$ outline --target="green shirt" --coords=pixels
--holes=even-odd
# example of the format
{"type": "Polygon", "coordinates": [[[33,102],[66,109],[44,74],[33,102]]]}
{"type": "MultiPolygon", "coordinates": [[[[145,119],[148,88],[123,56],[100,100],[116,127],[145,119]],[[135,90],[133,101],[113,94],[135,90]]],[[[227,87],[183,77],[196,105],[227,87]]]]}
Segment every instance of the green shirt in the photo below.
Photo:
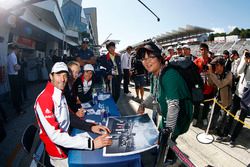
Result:
{"type": "MultiPolygon", "coordinates": [[[[158,85],[159,89],[158,93],[156,93],[158,101],[159,102],[162,114],[162,118],[160,126],[160,128],[162,128],[167,116],[168,110],[167,102],[165,101],[169,100],[178,99],[179,101],[180,109],[176,125],[176,127],[173,133],[173,138],[177,137],[181,134],[185,133],[188,129],[192,119],[193,107],[191,100],[190,94],[187,86],[184,80],[181,76],[176,70],[172,68],[168,68],[162,75],[158,85]]],[[[158,82],[152,82],[151,91],[152,94],[154,94],[153,90],[154,86],[153,84],[158,82]]],[[[155,81],[156,77],[154,77],[155,81]]]]}

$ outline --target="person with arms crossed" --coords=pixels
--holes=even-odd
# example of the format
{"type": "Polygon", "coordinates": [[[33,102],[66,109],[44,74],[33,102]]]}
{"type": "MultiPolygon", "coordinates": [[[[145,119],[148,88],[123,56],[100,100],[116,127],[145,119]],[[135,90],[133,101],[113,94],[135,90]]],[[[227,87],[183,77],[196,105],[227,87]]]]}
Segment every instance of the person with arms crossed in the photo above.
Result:
{"type": "Polygon", "coordinates": [[[89,40],[88,38],[84,38],[82,42],[81,48],[78,53],[78,56],[76,58],[76,62],[77,60],[80,64],[81,68],[83,68],[85,64],[90,64],[94,65],[96,62],[96,57],[95,57],[93,52],[90,48],[89,50],[89,40]]]}

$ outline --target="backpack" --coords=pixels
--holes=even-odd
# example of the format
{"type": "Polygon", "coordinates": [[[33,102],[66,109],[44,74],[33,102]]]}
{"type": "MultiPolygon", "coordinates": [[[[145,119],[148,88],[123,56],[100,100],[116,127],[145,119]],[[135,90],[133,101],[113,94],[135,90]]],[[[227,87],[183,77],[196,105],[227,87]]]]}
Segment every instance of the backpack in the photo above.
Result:
{"type": "Polygon", "coordinates": [[[163,69],[161,77],[165,72],[166,72],[168,68],[172,68],[176,70],[182,77],[186,83],[191,96],[191,100],[193,104],[196,103],[202,102],[204,98],[203,93],[203,88],[204,84],[202,79],[199,73],[198,68],[191,60],[185,57],[173,57],[169,62],[166,68],[163,69]]]}

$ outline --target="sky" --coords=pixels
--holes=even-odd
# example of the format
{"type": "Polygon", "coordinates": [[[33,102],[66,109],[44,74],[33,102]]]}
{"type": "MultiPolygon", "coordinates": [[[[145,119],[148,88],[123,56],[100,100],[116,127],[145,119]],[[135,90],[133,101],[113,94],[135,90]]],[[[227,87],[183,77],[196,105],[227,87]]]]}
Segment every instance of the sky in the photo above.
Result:
{"type": "Polygon", "coordinates": [[[160,22],[157,22],[157,18],[152,14],[137,0],[83,0],[82,4],[83,8],[92,7],[97,7],[97,20],[99,44],[101,44],[110,35],[109,39],[120,40],[120,44],[116,46],[118,51],[123,49],[130,45],[132,45],[142,41],[174,30],[178,30],[179,26],[185,29],[186,25],[192,25],[212,29],[216,32],[229,32],[236,27],[243,28],[250,28],[250,0],[140,0],[145,4],[160,18],[160,22]]]}

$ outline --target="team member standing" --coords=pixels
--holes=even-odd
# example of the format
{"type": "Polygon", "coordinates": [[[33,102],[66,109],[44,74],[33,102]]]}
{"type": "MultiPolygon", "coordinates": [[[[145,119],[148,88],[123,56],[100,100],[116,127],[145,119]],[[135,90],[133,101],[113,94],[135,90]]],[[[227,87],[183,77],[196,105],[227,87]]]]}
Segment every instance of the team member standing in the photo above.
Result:
{"type": "Polygon", "coordinates": [[[22,114],[25,112],[21,110],[21,106],[22,98],[21,87],[19,78],[18,73],[20,71],[21,67],[18,63],[17,60],[17,56],[16,56],[19,50],[18,46],[17,45],[13,45],[12,47],[11,45],[11,52],[9,56],[8,54],[8,74],[11,91],[11,96],[13,104],[17,114],[22,114]]]}
{"type": "Polygon", "coordinates": [[[96,62],[96,57],[95,57],[93,52],[90,48],[89,50],[89,40],[88,38],[84,38],[82,42],[81,48],[76,59],[80,64],[81,68],[83,68],[85,64],[95,64],[96,62]]]}
{"type": "Polygon", "coordinates": [[[108,134],[105,134],[94,139],[94,140],[83,134],[78,134],[74,136],[70,136],[68,132],[70,123],[69,112],[67,104],[63,91],[67,82],[68,74],[68,69],[65,63],[61,62],[56,62],[52,68],[50,75],[50,80],[46,86],[46,87],[37,98],[34,107],[36,116],[40,130],[40,139],[44,142],[46,151],[50,157],[50,163],[54,166],[68,167],[68,160],[66,152],[63,150],[66,148],[84,149],[91,150],[103,147],[109,145],[113,142],[107,138],[108,134]]]}
{"type": "Polygon", "coordinates": [[[132,47],[130,46],[129,45],[126,49],[126,53],[123,54],[121,60],[121,67],[123,71],[123,82],[124,92],[126,95],[131,97],[132,96],[128,88],[129,83],[130,79],[130,75],[131,63],[131,55],[132,47]]]}
{"type": "Polygon", "coordinates": [[[122,77],[121,64],[121,58],[119,54],[115,52],[115,43],[111,41],[112,42],[107,43],[106,46],[108,53],[105,55],[101,57],[100,64],[105,68],[106,68],[105,78],[105,82],[106,82],[108,88],[111,89],[112,95],[114,99],[115,102],[117,102],[120,96],[121,82],[122,77]]]}

